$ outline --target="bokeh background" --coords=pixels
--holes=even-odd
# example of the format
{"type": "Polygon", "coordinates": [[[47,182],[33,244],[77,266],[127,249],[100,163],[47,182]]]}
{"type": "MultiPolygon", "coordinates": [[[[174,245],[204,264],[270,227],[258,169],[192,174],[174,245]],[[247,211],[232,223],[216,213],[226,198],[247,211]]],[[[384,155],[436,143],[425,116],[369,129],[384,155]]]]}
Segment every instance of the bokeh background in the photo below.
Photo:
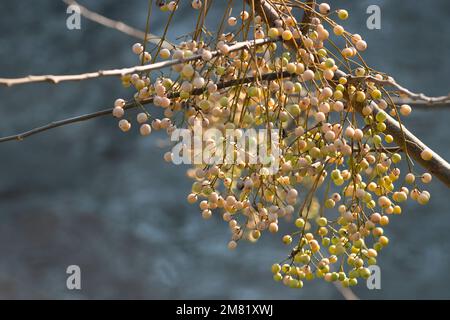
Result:
{"type": "MultiPolygon", "coordinates": [[[[184,200],[191,183],[185,176],[186,167],[170,165],[163,161],[165,135],[158,133],[144,139],[134,130],[127,134],[119,133],[116,122],[110,116],[45,132],[21,142],[9,142],[0,145],[0,298],[62,298],[66,299],[139,298],[185,299],[190,298],[276,299],[343,298],[333,285],[318,281],[309,282],[303,290],[291,290],[271,280],[270,265],[284,258],[287,251],[277,236],[267,235],[257,244],[244,243],[233,253],[226,249],[230,231],[219,217],[208,221],[202,220],[196,207],[188,205],[184,200]],[[69,291],[66,287],[66,266],[78,264],[82,271],[82,291],[69,291]]],[[[0,77],[12,77],[33,74],[64,74],[134,65],[137,61],[129,49],[135,40],[114,30],[108,29],[82,18],[82,30],[69,31],[66,27],[66,5],[56,0],[0,1],[0,77]]],[[[346,7],[352,15],[345,25],[349,30],[361,34],[370,44],[364,56],[371,65],[395,76],[398,81],[411,89],[433,95],[445,94],[450,91],[450,18],[450,2],[446,0],[415,1],[401,0],[370,1],[332,1],[334,8],[346,7]],[[366,9],[371,3],[381,6],[381,30],[367,30],[366,25],[366,9]]],[[[362,284],[354,290],[360,298],[450,298],[450,215],[449,190],[436,180],[429,187],[432,197],[429,206],[408,205],[403,215],[392,219],[386,231],[392,242],[379,259],[382,272],[382,289],[370,291],[362,284]]],[[[130,97],[131,91],[123,89],[117,79],[102,79],[77,83],[35,84],[0,89],[0,136],[8,135],[56,120],[98,110],[111,105],[116,97],[130,97]]],[[[405,124],[445,158],[450,159],[449,138],[449,109],[416,110],[405,124]]],[[[121,20],[144,30],[147,1],[80,1],[81,4],[112,18],[121,20]]],[[[192,29],[194,21],[193,10],[188,9],[190,1],[181,0],[182,6],[170,28],[169,40],[192,29]]],[[[153,33],[160,34],[168,16],[155,10],[151,24],[153,33]]],[[[221,17],[226,1],[215,0],[209,17],[221,17]]]]}

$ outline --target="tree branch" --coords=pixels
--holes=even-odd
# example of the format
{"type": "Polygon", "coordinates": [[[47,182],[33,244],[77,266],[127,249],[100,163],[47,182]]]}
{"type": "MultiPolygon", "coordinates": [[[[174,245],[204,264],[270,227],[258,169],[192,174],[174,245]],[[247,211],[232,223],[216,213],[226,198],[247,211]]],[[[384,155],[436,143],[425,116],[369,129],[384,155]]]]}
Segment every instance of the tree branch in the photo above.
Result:
{"type": "MultiPolygon", "coordinates": [[[[111,28],[135,38],[139,39],[143,42],[145,38],[149,42],[159,45],[162,39],[156,35],[150,34],[146,34],[142,31],[132,27],[128,25],[121,21],[117,21],[106,17],[90,10],[80,4],[74,0],[61,0],[68,5],[73,5],[77,6],[80,10],[80,14],[87,19],[109,28],[111,28]]],[[[164,40],[162,44],[162,48],[172,49],[176,46],[166,40],[164,40]]]]}
{"type": "Polygon", "coordinates": [[[433,109],[433,110],[437,109],[442,110],[448,110],[450,107],[450,101],[446,102],[435,103],[431,103],[431,104],[426,101],[412,100],[414,99],[406,98],[392,97],[392,101],[397,105],[407,104],[411,106],[414,109],[429,110],[433,109]]]}
{"type": "MultiPolygon", "coordinates": [[[[190,62],[202,59],[202,54],[196,54],[184,59],[176,59],[158,62],[153,64],[132,67],[119,69],[103,70],[81,74],[67,75],[43,75],[37,76],[31,75],[20,78],[0,78],[0,85],[4,85],[10,87],[16,85],[29,83],[46,82],[57,84],[64,81],[79,81],[101,77],[120,76],[133,73],[146,72],[165,68],[182,63],[190,62]]],[[[276,39],[264,38],[266,39],[259,39],[239,42],[229,47],[229,51],[232,52],[249,48],[253,46],[258,46],[277,41],[276,39]]],[[[215,57],[223,54],[219,51],[212,51],[212,56],[215,57]]]]}
{"type": "MultiPolygon", "coordinates": [[[[387,127],[386,132],[390,134],[394,137],[394,141],[410,156],[450,188],[450,164],[436,153],[432,151],[421,141],[388,114],[385,122],[387,127]],[[421,158],[420,153],[427,148],[434,155],[430,161],[426,161],[421,158]]],[[[120,69],[101,71],[80,75],[58,76],[41,76],[35,77],[31,76],[18,79],[0,79],[0,84],[12,85],[23,83],[49,81],[56,83],[60,81],[70,81],[86,79],[104,76],[115,76],[159,69],[186,62],[201,59],[201,55],[197,54],[183,60],[179,59],[161,62],[149,65],[120,69]]],[[[68,124],[82,121],[109,114],[113,109],[106,109],[97,112],[51,123],[45,126],[36,128],[26,132],[0,139],[0,142],[15,140],[22,140],[27,137],[47,130],[68,124]]],[[[402,93],[409,96],[414,100],[421,100],[432,104],[439,103],[444,103],[449,99],[446,96],[434,98],[428,97],[422,94],[416,94],[401,86],[391,80],[379,80],[373,77],[364,77],[358,80],[369,80],[382,84],[396,87],[402,93]]],[[[255,2],[255,9],[258,13],[266,16],[269,21],[273,24],[279,17],[276,11],[270,4],[263,0],[250,0],[255,2]]],[[[254,40],[236,43],[230,47],[230,51],[235,51],[244,49],[253,46],[265,44],[277,40],[267,39],[254,40]]],[[[255,81],[255,77],[234,80],[219,84],[219,88],[223,88],[235,85],[238,83],[247,83],[255,81]]],[[[334,73],[339,77],[344,76],[354,81],[359,78],[348,75],[341,71],[334,73]]],[[[263,75],[263,80],[275,79],[280,75],[277,73],[263,75]]],[[[128,102],[125,109],[136,108],[136,102],[128,102]]],[[[362,106],[355,105],[355,110],[362,114],[362,106]]],[[[142,104],[152,103],[152,99],[148,99],[140,102],[142,104]]],[[[220,51],[213,51],[213,57],[220,55],[220,51]]],[[[374,107],[374,114],[381,112],[381,109],[374,107]]],[[[200,92],[193,94],[199,94],[203,92],[202,88],[200,92]]],[[[289,73],[282,76],[289,77],[289,73]]]]}
{"type": "MultiPolygon", "coordinates": [[[[37,127],[33,129],[17,134],[0,138],[0,143],[10,141],[21,141],[30,136],[55,128],[74,123],[80,122],[107,115],[112,115],[112,107],[95,112],[58,121],[55,121],[43,126],[37,127]]],[[[241,79],[232,80],[217,84],[218,90],[234,86],[240,84],[254,83],[256,80],[263,81],[273,80],[281,78],[287,78],[291,77],[291,73],[285,72],[277,72],[269,73],[256,77],[248,77],[241,79]]],[[[134,101],[128,101],[124,107],[125,110],[136,108],[141,105],[149,104],[153,102],[153,98],[148,98],[138,102],[134,101]]],[[[206,88],[200,88],[192,91],[191,95],[199,95],[205,92],[206,88]]],[[[177,92],[167,96],[171,99],[179,97],[179,93],[177,92]]]]}
{"type": "Polygon", "coordinates": [[[378,79],[372,76],[363,76],[361,77],[352,77],[348,80],[353,81],[368,81],[376,83],[380,85],[386,86],[390,86],[395,87],[398,91],[404,95],[409,97],[412,102],[417,102],[428,105],[450,104],[450,94],[446,95],[447,96],[430,97],[422,93],[415,93],[397,83],[394,79],[390,78],[391,79],[378,79]]]}

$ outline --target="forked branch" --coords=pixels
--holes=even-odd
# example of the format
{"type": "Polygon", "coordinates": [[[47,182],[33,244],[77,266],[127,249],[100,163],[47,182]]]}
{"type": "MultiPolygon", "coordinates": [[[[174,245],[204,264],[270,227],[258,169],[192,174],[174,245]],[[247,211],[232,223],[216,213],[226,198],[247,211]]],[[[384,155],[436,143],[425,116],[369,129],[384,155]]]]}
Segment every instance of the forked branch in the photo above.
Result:
{"type": "MultiPolygon", "coordinates": [[[[120,76],[128,74],[153,71],[173,66],[179,64],[203,59],[201,54],[196,54],[184,59],[174,59],[141,66],[135,66],[126,68],[107,70],[102,70],[82,74],[64,75],[41,75],[37,76],[31,75],[20,78],[0,78],[0,85],[4,85],[10,87],[15,85],[42,82],[49,82],[55,84],[62,82],[73,81],[80,81],[90,79],[103,77],[120,76]]],[[[239,51],[250,47],[263,45],[272,42],[277,41],[269,38],[259,39],[239,42],[229,47],[229,52],[239,51]]],[[[212,57],[216,57],[222,54],[220,51],[212,51],[212,57]]]]}

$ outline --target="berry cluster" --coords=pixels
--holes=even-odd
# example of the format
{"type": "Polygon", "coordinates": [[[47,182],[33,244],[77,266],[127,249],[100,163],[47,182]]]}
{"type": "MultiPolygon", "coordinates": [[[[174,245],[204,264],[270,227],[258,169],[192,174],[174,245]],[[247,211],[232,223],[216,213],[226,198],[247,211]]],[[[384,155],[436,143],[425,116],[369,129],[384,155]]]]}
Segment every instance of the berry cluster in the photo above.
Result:
{"type": "MultiPolygon", "coordinates": [[[[274,279],[294,288],[302,288],[304,279],[323,278],[327,281],[339,281],[345,286],[357,285],[357,278],[367,278],[370,274],[368,266],[376,264],[379,252],[390,243],[384,232],[391,216],[402,213],[402,203],[409,199],[426,205],[431,195],[417,183],[428,184],[431,180],[430,173],[414,174],[408,154],[402,154],[393,137],[386,132],[386,119],[391,116],[399,119],[412,113],[409,105],[396,106],[390,93],[374,80],[390,79],[387,75],[367,66],[360,53],[367,49],[367,44],[360,35],[350,33],[337,21],[349,18],[346,10],[333,10],[325,2],[313,8],[301,1],[282,2],[274,8],[281,18],[271,22],[251,9],[242,11],[236,16],[225,16],[218,30],[229,29],[217,38],[211,37],[205,26],[197,27],[194,38],[181,43],[173,50],[156,48],[155,58],[139,43],[131,46],[142,65],[170,59],[179,60],[166,75],[153,78],[147,73],[123,75],[122,84],[135,88],[134,103],[153,102],[153,106],[164,109],[164,119],[155,119],[149,124],[150,114],[146,111],[136,115],[140,133],[145,136],[156,130],[165,129],[169,135],[177,128],[183,127],[193,131],[198,123],[203,129],[232,130],[237,137],[243,137],[245,129],[262,128],[279,133],[277,141],[272,141],[280,150],[277,172],[271,173],[264,164],[246,161],[256,155],[245,146],[235,145],[233,151],[240,160],[234,163],[201,163],[188,170],[188,176],[194,180],[191,193],[186,197],[189,203],[198,205],[203,218],[208,219],[219,213],[230,229],[231,237],[228,247],[234,250],[241,240],[257,241],[265,231],[278,234],[281,220],[291,221],[296,226],[296,231],[282,236],[282,241],[291,248],[284,264],[273,264],[272,269],[274,279]],[[305,29],[295,16],[303,10],[309,12],[311,18],[305,29]],[[267,39],[236,50],[235,42],[267,39]],[[405,162],[410,170],[402,178],[400,162],[405,162]],[[323,190],[323,199],[319,200],[319,189],[323,190]],[[198,55],[198,59],[188,59],[198,55]]],[[[114,117],[120,118],[119,127],[124,132],[131,130],[131,121],[124,119],[125,100],[117,99],[113,112],[114,117]]],[[[220,150],[223,140],[208,136],[199,143],[214,154],[220,150]]],[[[174,12],[178,7],[178,1],[161,2],[160,10],[174,12]]],[[[182,150],[183,155],[194,159],[195,151],[191,145],[182,150]]],[[[193,0],[191,8],[202,9],[204,5],[201,0],[193,0]]],[[[425,160],[431,160],[432,153],[425,149],[420,156],[425,160]]],[[[174,154],[168,151],[164,156],[166,161],[172,161],[174,154]]],[[[249,139],[248,146],[261,144],[256,139],[249,139]]]]}

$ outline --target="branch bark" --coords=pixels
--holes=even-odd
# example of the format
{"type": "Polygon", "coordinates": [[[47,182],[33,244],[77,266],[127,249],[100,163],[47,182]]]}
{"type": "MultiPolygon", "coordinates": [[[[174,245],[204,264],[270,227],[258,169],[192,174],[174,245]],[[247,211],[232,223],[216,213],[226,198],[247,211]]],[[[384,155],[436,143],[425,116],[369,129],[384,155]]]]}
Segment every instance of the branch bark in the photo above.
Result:
{"type": "MultiPolygon", "coordinates": [[[[153,64],[132,67],[119,69],[103,70],[81,74],[67,75],[41,75],[37,76],[31,75],[20,78],[0,78],[0,85],[4,85],[10,87],[15,85],[42,82],[49,82],[55,84],[62,82],[73,81],[79,81],[101,77],[120,76],[128,74],[151,71],[165,68],[182,63],[190,62],[202,59],[202,54],[196,54],[184,59],[176,59],[158,62],[153,64]]],[[[241,50],[255,46],[258,46],[277,41],[276,39],[264,38],[266,39],[259,39],[240,42],[230,46],[229,51],[232,52],[241,50]]],[[[216,57],[222,54],[220,51],[213,51],[211,56],[216,57]]]]}

